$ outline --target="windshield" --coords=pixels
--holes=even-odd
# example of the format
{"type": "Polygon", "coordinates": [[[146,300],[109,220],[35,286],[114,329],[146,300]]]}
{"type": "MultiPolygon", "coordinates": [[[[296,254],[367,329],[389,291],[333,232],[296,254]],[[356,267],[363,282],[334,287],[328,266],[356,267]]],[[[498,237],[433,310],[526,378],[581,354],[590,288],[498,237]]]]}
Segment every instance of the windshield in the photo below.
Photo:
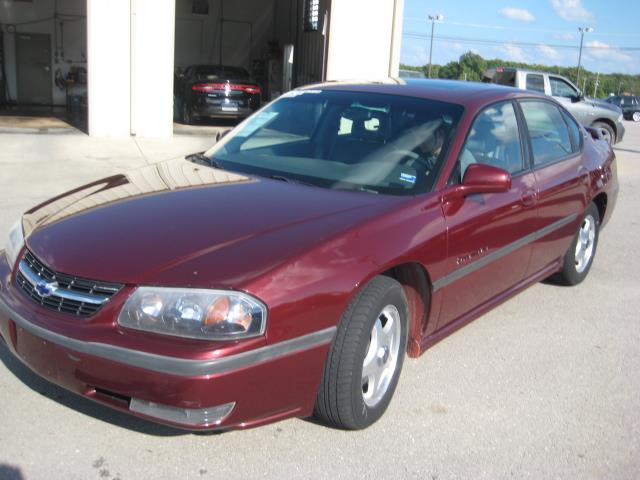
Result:
{"type": "Polygon", "coordinates": [[[341,91],[297,90],[285,95],[247,120],[205,154],[225,169],[286,180],[308,183],[324,188],[354,190],[396,195],[413,195],[431,190],[463,110],[462,106],[438,101],[391,95],[341,91]]]}

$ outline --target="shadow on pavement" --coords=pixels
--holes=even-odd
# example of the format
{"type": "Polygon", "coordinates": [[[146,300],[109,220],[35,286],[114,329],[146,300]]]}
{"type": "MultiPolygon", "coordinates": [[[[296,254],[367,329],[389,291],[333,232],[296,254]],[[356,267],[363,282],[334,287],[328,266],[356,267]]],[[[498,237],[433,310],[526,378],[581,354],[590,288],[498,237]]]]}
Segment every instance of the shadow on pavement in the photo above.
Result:
{"type": "MultiPolygon", "coordinates": [[[[7,346],[0,342],[0,362],[23,383],[34,391],[66,407],[104,422],[133,431],[155,436],[172,436],[187,435],[192,432],[175,429],[134,417],[106,407],[61,388],[36,375],[24,365],[8,351],[7,346]]],[[[7,474],[2,468],[11,468],[0,464],[0,479],[22,479],[22,476],[12,477],[9,470],[7,474]]]]}

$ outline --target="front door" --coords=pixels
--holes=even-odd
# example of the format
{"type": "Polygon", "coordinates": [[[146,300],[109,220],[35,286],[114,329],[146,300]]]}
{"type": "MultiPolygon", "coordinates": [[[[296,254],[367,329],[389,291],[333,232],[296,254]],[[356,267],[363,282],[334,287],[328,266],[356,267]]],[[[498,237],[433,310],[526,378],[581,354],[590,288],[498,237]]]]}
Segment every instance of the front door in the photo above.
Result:
{"type": "Polygon", "coordinates": [[[434,282],[434,290],[444,288],[443,301],[438,324],[438,329],[470,313],[501,293],[506,291],[523,280],[528,267],[532,250],[530,239],[535,230],[537,213],[536,202],[536,182],[525,155],[513,102],[502,102],[488,107],[477,116],[459,157],[453,181],[459,182],[470,163],[485,163],[505,170],[512,174],[512,187],[509,192],[471,195],[448,203],[443,206],[448,235],[447,274],[434,282]]]}
{"type": "Polygon", "coordinates": [[[52,105],[51,45],[51,39],[49,34],[16,33],[16,41],[15,45],[16,51],[17,75],[17,96],[19,104],[40,105],[52,105]]]}

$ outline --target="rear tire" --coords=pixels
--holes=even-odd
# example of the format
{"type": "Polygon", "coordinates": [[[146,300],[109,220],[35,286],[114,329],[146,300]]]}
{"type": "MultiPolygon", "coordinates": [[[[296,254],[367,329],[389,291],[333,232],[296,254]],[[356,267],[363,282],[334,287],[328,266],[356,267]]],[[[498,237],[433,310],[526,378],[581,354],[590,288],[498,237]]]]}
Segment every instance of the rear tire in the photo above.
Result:
{"type": "Polygon", "coordinates": [[[182,103],[182,120],[185,125],[190,125],[194,124],[194,116],[193,116],[189,107],[186,101],[182,103]]]}
{"type": "Polygon", "coordinates": [[[640,122],[640,112],[634,112],[632,116],[633,121],[636,122],[640,122]]]}
{"type": "Polygon", "coordinates": [[[325,365],[323,376],[316,400],[315,416],[324,423],[343,429],[358,430],[370,426],[381,417],[388,407],[396,387],[402,367],[407,344],[407,302],[401,285],[391,277],[379,276],[370,281],[351,302],[342,316],[325,365]]]}
{"type": "Polygon", "coordinates": [[[611,126],[606,123],[602,122],[594,122],[592,126],[596,128],[599,128],[604,130],[603,134],[603,138],[611,145],[615,144],[616,138],[616,134],[614,130],[611,126]]]}
{"type": "Polygon", "coordinates": [[[600,221],[599,213],[597,208],[592,202],[587,209],[571,244],[563,259],[563,264],[562,269],[551,278],[561,284],[571,286],[579,284],[585,279],[589,272],[595,256],[598,242],[600,221]]]}

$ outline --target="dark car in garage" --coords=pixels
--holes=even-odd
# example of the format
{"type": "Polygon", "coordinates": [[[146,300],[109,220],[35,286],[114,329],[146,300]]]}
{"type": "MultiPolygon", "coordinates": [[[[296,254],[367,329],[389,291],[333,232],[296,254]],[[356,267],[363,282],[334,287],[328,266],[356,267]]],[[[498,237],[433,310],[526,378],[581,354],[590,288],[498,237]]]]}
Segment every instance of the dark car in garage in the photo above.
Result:
{"type": "Polygon", "coordinates": [[[174,81],[174,94],[175,98],[174,107],[177,118],[185,124],[192,124],[203,118],[243,118],[251,114],[261,106],[261,87],[256,83],[252,81],[248,71],[240,67],[205,65],[188,66],[182,73],[177,75],[174,81]]]}
{"type": "MultiPolygon", "coordinates": [[[[596,254],[600,229],[613,214],[619,187],[614,152],[596,128],[582,127],[560,102],[534,92],[471,82],[424,80],[393,80],[370,83],[327,83],[289,91],[237,127],[194,161],[170,160],[93,182],[31,208],[11,229],[5,251],[0,250],[0,343],[39,375],[79,395],[130,414],[190,430],[248,428],[286,418],[315,416],[329,425],[350,429],[366,428],[382,416],[393,396],[406,354],[413,357],[526,288],[550,276],[563,285],[578,285],[588,274],[596,254]]],[[[592,282],[593,300],[583,308],[598,308],[598,285],[592,282]]],[[[557,359],[548,359],[555,369],[565,366],[557,359]]]]}

